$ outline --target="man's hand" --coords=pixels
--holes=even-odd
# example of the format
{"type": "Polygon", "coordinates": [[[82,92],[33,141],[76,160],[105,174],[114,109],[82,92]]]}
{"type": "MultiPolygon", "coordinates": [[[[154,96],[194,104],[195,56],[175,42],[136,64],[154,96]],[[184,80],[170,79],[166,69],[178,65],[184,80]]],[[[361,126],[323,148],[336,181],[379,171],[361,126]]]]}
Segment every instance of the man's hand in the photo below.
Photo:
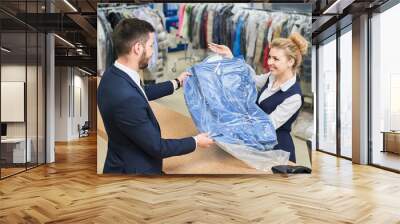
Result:
{"type": "Polygon", "coordinates": [[[220,45],[213,43],[209,43],[208,46],[209,49],[214,52],[228,58],[232,59],[233,57],[232,51],[228,47],[224,45],[220,45]]]}
{"type": "Polygon", "coordinates": [[[179,80],[180,84],[180,86],[183,86],[183,83],[184,81],[187,77],[192,75],[191,73],[184,71],[186,72],[182,72],[177,78],[179,80]]]}
{"type": "Polygon", "coordinates": [[[213,145],[214,141],[210,138],[209,138],[207,133],[201,133],[196,136],[195,137],[197,144],[197,146],[205,148],[211,147],[209,146],[213,145]]]}

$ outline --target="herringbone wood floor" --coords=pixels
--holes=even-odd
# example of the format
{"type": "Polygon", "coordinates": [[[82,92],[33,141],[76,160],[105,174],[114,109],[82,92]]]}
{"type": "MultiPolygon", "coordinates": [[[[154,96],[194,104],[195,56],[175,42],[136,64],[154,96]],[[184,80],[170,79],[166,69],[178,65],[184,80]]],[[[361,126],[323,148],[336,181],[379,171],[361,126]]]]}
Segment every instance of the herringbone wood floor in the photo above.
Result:
{"type": "Polygon", "coordinates": [[[66,144],[57,144],[56,151],[57,163],[40,167],[7,179],[0,181],[0,223],[173,223],[374,223],[400,223],[400,175],[368,166],[352,165],[350,161],[340,159],[321,153],[314,153],[313,173],[309,175],[282,176],[278,175],[242,176],[176,176],[154,177],[114,176],[96,174],[96,137],[92,137],[66,144]]]}

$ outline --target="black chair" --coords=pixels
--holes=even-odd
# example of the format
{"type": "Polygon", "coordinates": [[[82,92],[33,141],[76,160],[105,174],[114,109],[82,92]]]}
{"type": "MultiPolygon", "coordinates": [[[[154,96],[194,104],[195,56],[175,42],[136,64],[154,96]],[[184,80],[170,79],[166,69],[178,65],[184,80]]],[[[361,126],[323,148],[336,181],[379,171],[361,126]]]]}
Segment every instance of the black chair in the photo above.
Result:
{"type": "Polygon", "coordinates": [[[84,125],[82,126],[81,127],[78,123],[78,126],[79,138],[83,137],[87,137],[89,134],[90,125],[89,121],[85,121],[84,125]]]}

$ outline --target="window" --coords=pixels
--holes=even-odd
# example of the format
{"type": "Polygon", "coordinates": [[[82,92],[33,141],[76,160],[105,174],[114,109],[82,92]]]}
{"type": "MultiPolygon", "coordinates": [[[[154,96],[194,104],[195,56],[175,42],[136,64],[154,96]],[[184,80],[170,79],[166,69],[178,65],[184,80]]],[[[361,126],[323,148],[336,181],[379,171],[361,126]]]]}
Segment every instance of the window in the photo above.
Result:
{"type": "Polygon", "coordinates": [[[372,46],[371,47],[371,73],[370,122],[370,135],[372,143],[371,158],[373,164],[397,170],[400,170],[400,132],[395,132],[400,130],[400,102],[399,98],[400,92],[400,70],[398,57],[400,50],[400,44],[398,40],[398,32],[392,27],[397,27],[400,20],[400,6],[399,4],[379,14],[374,15],[371,19],[372,46]]]}
{"type": "Polygon", "coordinates": [[[352,158],[352,93],[352,38],[351,25],[348,28],[344,30],[342,35],[340,37],[340,145],[341,143],[340,152],[341,156],[352,158]]]}
{"type": "Polygon", "coordinates": [[[324,151],[332,153],[336,153],[336,83],[336,42],[335,35],[319,46],[318,51],[318,121],[318,149],[324,151]]]}
{"type": "MultiPolygon", "coordinates": [[[[2,138],[0,146],[0,178],[4,178],[11,175],[18,173],[45,163],[45,70],[45,61],[46,57],[45,46],[46,43],[45,34],[6,14],[0,12],[0,15],[3,19],[0,25],[0,44],[1,48],[0,67],[0,88],[1,92],[0,105],[2,129],[2,138]]],[[[20,9],[20,16],[26,15],[25,12],[30,13],[37,13],[44,9],[40,7],[46,3],[42,1],[29,2],[23,1],[2,1],[1,6],[7,6],[20,9]]]]}

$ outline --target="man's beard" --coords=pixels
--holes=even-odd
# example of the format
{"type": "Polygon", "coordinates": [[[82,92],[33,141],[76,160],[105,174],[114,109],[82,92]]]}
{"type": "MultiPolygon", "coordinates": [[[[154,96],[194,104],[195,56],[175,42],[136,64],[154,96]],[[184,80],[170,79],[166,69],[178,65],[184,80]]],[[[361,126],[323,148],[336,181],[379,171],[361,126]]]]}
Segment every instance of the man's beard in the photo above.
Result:
{"type": "Polygon", "coordinates": [[[146,54],[144,51],[139,61],[139,69],[143,69],[142,70],[147,68],[148,66],[148,62],[150,58],[146,58],[146,54]]]}

